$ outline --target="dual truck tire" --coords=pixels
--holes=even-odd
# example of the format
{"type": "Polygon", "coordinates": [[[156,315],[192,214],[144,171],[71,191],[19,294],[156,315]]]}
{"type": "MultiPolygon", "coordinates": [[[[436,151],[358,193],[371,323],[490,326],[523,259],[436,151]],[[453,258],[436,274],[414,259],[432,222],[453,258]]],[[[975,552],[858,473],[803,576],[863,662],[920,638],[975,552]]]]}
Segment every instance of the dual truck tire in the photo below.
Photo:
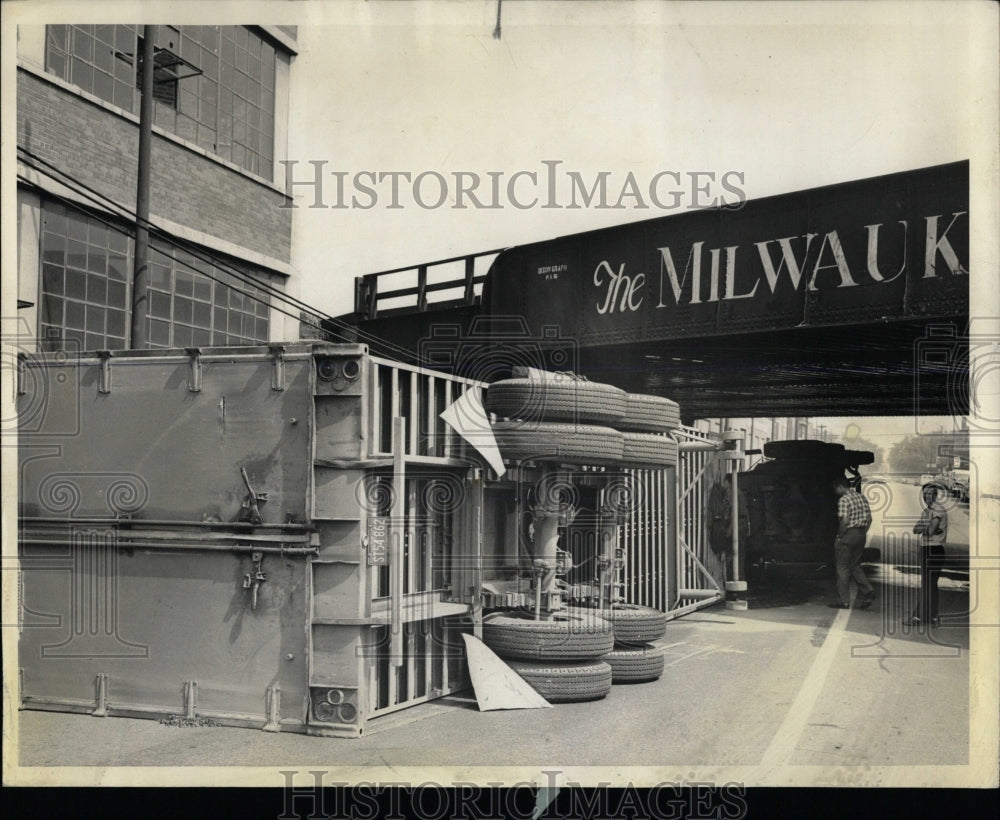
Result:
{"type": "Polygon", "coordinates": [[[612,668],[602,660],[614,647],[613,625],[593,612],[568,610],[550,621],[536,621],[530,614],[498,613],[486,616],[483,621],[483,641],[546,700],[555,703],[586,701],[605,697],[612,687],[612,668]]]}
{"type": "Polygon", "coordinates": [[[605,697],[611,689],[613,677],[613,669],[605,660],[596,659],[553,663],[509,660],[509,666],[547,700],[554,703],[578,702],[599,699],[605,697]]]}
{"type": "Polygon", "coordinates": [[[624,431],[637,432],[668,432],[680,426],[680,415],[678,403],[662,397],[644,394],[630,394],[626,398],[626,408],[624,417],[618,428],[624,431]]]}
{"type": "Polygon", "coordinates": [[[613,684],[648,682],[657,679],[663,674],[665,660],[662,651],[649,643],[664,636],[666,632],[666,614],[647,607],[630,604],[617,604],[612,607],[601,611],[603,616],[614,624],[615,648],[602,659],[611,666],[613,684]]]}
{"type": "Polygon", "coordinates": [[[536,621],[530,615],[506,614],[499,613],[487,616],[483,622],[484,642],[502,657],[527,660],[577,659],[599,658],[612,650],[615,645],[630,647],[641,646],[664,636],[666,631],[666,614],[653,609],[631,604],[621,604],[608,609],[571,608],[552,621],[536,621]]]}
{"type": "Polygon", "coordinates": [[[487,616],[483,622],[483,641],[502,658],[532,661],[575,660],[587,660],[599,658],[613,649],[615,639],[612,623],[589,611],[579,614],[574,610],[551,621],[536,621],[530,615],[498,614],[487,616]]]}
{"type": "Polygon", "coordinates": [[[609,609],[601,610],[602,616],[613,624],[615,641],[617,645],[631,646],[647,644],[664,636],[666,632],[666,614],[647,607],[630,604],[617,604],[609,609]]]}
{"type": "Polygon", "coordinates": [[[805,461],[820,460],[839,460],[846,466],[858,467],[874,464],[874,453],[870,451],[845,449],[842,444],[815,440],[784,440],[764,443],[763,452],[766,458],[805,461]]]}
{"type": "Polygon", "coordinates": [[[614,426],[626,415],[627,393],[613,386],[551,375],[541,379],[520,378],[508,379],[492,383],[487,390],[485,409],[502,417],[532,420],[562,421],[614,426]]]}
{"type": "Polygon", "coordinates": [[[602,659],[611,667],[612,679],[614,684],[647,682],[660,678],[663,672],[665,661],[662,651],[655,647],[649,646],[640,647],[617,647],[602,659]]]}
{"type": "Polygon", "coordinates": [[[648,682],[657,679],[662,675],[664,667],[664,654],[652,647],[615,649],[599,659],[561,662],[550,662],[509,660],[507,664],[548,701],[555,703],[578,702],[603,698],[607,695],[613,684],[624,684],[648,682]]]}
{"type": "Polygon", "coordinates": [[[613,683],[628,683],[654,680],[663,673],[663,654],[644,642],[664,635],[666,619],[665,614],[643,607],[624,605],[608,610],[570,609],[553,621],[536,621],[529,615],[496,613],[483,620],[483,641],[550,702],[574,702],[605,697],[613,683]],[[623,630],[622,640],[617,637],[619,629],[623,630]]]}

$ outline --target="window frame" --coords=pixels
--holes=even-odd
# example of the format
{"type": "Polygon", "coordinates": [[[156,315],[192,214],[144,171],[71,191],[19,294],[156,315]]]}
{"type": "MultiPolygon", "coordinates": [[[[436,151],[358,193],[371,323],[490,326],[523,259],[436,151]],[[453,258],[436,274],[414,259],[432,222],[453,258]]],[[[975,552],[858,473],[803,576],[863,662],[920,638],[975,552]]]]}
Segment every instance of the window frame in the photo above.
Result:
{"type": "MultiPolygon", "coordinates": [[[[39,291],[38,331],[40,347],[46,350],[65,350],[69,339],[80,350],[120,350],[126,347],[131,319],[132,289],[131,285],[134,239],[127,227],[104,215],[41,196],[38,239],[39,291]],[[111,300],[111,287],[123,289],[122,299],[111,300]],[[112,263],[123,266],[120,275],[112,276],[112,263]],[[100,331],[95,325],[100,314],[100,331]]],[[[265,289],[240,279],[231,269],[261,285],[273,287],[278,283],[276,273],[203,249],[195,254],[162,238],[150,240],[150,271],[147,310],[149,349],[181,348],[194,345],[215,346],[262,345],[269,341],[271,297],[265,289]]]]}
{"type": "MultiPolygon", "coordinates": [[[[279,49],[265,37],[245,26],[158,26],[157,43],[201,70],[201,74],[171,81],[172,97],[154,100],[154,122],[162,128],[257,177],[273,182],[277,106],[275,95],[279,49]]],[[[118,24],[114,25],[47,25],[45,41],[45,70],[134,115],[138,115],[139,101],[137,58],[142,37],[139,25],[118,24]],[[107,50],[109,58],[97,56],[107,50]],[[98,65],[110,65],[110,72],[98,65]],[[130,42],[130,51],[122,47],[130,42]]]]}

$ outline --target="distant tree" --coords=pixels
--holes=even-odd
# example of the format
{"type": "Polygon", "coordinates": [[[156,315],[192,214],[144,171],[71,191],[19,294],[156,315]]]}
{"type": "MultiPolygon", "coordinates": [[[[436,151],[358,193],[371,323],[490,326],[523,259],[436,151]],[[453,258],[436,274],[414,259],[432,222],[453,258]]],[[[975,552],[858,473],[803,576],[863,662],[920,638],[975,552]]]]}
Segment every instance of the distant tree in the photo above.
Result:
{"type": "Polygon", "coordinates": [[[939,463],[939,455],[941,451],[942,437],[934,435],[917,435],[906,437],[897,442],[891,447],[888,458],[892,471],[900,473],[921,473],[929,471],[936,472],[939,466],[947,466],[939,463]]]}

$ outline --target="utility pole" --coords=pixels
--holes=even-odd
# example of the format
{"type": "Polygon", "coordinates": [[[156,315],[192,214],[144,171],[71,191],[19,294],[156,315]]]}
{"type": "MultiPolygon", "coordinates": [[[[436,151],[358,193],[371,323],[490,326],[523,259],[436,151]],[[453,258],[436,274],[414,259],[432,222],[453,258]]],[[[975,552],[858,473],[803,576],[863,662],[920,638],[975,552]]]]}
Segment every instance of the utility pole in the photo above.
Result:
{"type": "Polygon", "coordinates": [[[135,242],[130,342],[130,349],[145,349],[149,347],[148,328],[149,239],[148,232],[153,101],[156,25],[143,25],[143,51],[138,63],[143,73],[140,94],[139,141],[138,152],[135,242]]]}

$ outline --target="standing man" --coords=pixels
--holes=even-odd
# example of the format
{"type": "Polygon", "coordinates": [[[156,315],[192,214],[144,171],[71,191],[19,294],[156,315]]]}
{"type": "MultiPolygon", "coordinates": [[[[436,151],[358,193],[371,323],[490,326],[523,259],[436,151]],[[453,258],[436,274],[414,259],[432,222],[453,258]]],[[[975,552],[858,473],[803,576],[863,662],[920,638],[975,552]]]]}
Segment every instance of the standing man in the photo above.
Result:
{"type": "Polygon", "coordinates": [[[938,582],[945,553],[944,546],[947,540],[948,520],[947,511],[940,502],[940,495],[946,491],[942,485],[932,482],[924,485],[921,490],[924,507],[920,518],[914,527],[913,532],[920,535],[921,561],[921,592],[917,609],[912,616],[903,622],[907,625],[918,625],[923,622],[939,625],[939,597],[938,582]]]}
{"type": "Polygon", "coordinates": [[[848,609],[850,605],[850,579],[854,579],[859,588],[856,608],[865,609],[870,607],[875,597],[875,592],[860,566],[869,528],[872,522],[870,506],[863,495],[851,487],[848,479],[841,477],[834,482],[833,489],[839,500],[837,510],[839,522],[839,528],[834,544],[838,602],[829,605],[834,608],[848,609]]]}

